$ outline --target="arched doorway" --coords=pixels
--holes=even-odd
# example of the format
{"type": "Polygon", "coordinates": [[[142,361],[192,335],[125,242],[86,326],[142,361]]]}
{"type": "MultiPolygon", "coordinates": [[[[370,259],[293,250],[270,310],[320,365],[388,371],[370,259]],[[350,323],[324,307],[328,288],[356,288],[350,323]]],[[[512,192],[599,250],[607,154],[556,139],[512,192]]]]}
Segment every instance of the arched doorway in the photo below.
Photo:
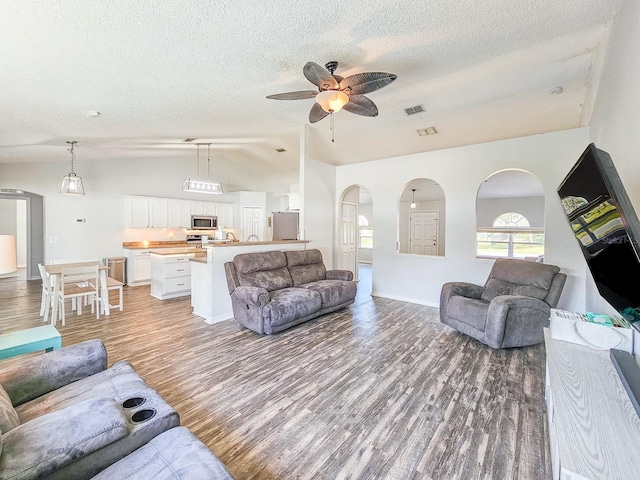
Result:
{"type": "Polygon", "coordinates": [[[38,263],[44,263],[44,197],[33,193],[15,189],[8,189],[4,188],[0,190],[0,199],[20,201],[26,202],[26,232],[25,236],[26,246],[26,267],[25,272],[27,281],[40,278],[38,263]]]}
{"type": "Polygon", "coordinates": [[[353,185],[343,192],[340,204],[339,221],[338,268],[353,271],[355,280],[359,281],[358,291],[371,293],[372,286],[374,241],[373,208],[372,194],[365,186],[353,185]]]}

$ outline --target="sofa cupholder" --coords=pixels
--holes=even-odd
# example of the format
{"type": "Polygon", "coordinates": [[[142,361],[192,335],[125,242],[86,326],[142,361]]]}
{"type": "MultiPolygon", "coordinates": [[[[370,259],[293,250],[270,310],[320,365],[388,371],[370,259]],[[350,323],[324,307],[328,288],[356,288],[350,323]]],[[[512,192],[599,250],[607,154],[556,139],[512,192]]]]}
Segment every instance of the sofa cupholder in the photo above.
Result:
{"type": "Polygon", "coordinates": [[[134,423],[141,423],[149,420],[154,417],[156,413],[155,409],[149,408],[151,409],[143,409],[136,412],[132,415],[131,420],[134,423]]]}
{"type": "Polygon", "coordinates": [[[125,409],[128,409],[140,406],[141,405],[146,402],[146,399],[142,397],[134,397],[126,400],[122,404],[125,409]]]}

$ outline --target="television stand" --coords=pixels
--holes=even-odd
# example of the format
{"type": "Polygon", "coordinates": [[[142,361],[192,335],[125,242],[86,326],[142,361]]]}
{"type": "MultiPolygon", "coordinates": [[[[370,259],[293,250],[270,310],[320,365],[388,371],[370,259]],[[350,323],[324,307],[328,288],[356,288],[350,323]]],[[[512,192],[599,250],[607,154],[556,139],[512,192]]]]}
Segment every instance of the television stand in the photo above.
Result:
{"type": "Polygon", "coordinates": [[[594,480],[637,479],[640,471],[640,457],[635,446],[640,445],[640,419],[633,407],[607,350],[597,350],[584,346],[552,339],[549,329],[545,329],[545,339],[547,359],[546,372],[546,399],[553,475],[553,479],[590,479],[594,480]]]}

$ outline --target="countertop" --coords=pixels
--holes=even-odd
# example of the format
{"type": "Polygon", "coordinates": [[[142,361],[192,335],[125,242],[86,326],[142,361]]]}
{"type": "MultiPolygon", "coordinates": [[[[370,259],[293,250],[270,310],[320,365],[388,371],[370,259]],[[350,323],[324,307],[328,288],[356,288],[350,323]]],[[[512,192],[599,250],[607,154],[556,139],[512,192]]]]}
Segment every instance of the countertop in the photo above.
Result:
{"type": "Polygon", "coordinates": [[[291,244],[310,243],[306,240],[281,240],[279,241],[267,241],[245,242],[237,242],[223,243],[205,244],[205,247],[213,247],[217,248],[222,247],[253,246],[258,245],[267,245],[274,244],[272,245],[283,244],[291,244]]]}
{"type": "Polygon", "coordinates": [[[160,241],[138,242],[123,242],[123,249],[150,249],[167,248],[186,247],[190,246],[183,240],[179,241],[160,241]]]}
{"type": "Polygon", "coordinates": [[[164,248],[156,249],[154,248],[150,249],[150,253],[152,254],[164,256],[171,255],[180,255],[193,254],[205,257],[206,259],[206,253],[203,249],[194,247],[189,247],[185,246],[178,248],[164,248]]]}
{"type": "Polygon", "coordinates": [[[189,259],[190,261],[199,263],[206,264],[208,263],[206,255],[201,255],[193,257],[192,257],[189,259]]]}

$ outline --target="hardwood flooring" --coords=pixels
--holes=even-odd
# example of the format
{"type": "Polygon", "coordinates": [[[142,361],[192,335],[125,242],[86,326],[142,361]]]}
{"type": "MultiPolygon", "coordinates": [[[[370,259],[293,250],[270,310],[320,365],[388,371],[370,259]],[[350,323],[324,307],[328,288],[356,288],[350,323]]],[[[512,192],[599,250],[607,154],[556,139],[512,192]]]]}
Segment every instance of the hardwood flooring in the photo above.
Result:
{"type": "MultiPolygon", "coordinates": [[[[496,351],[439,323],[437,309],[398,301],[361,295],[352,307],[314,320],[274,336],[261,336],[240,328],[232,319],[211,326],[190,312],[189,297],[162,301],[150,297],[148,287],[125,288],[125,310],[97,320],[89,311],[80,316],[68,311],[66,327],[58,326],[65,346],[92,338],[102,338],[107,348],[110,363],[125,358],[180,414],[181,424],[188,427],[221,459],[236,479],[465,479],[551,479],[544,399],[544,346],[496,351]]],[[[0,330],[8,331],[39,326],[40,281],[0,279],[0,330]]],[[[0,362],[0,366],[20,361],[20,357],[0,362]]]]}

